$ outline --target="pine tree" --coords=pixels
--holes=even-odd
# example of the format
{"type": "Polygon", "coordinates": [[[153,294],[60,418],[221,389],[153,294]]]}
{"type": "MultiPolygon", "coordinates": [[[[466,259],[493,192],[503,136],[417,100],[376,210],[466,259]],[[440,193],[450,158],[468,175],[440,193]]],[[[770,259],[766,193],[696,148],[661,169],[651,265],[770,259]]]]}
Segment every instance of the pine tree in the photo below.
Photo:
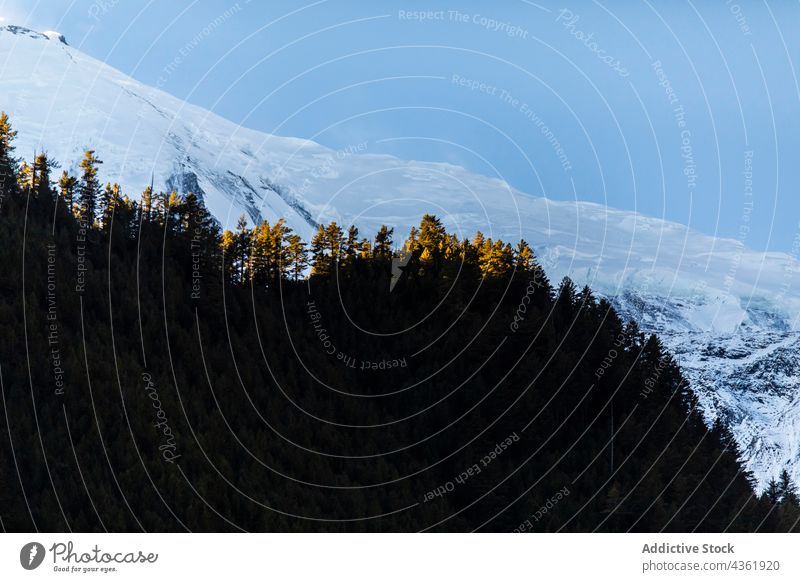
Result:
{"type": "Polygon", "coordinates": [[[101,191],[98,201],[98,207],[99,215],[98,220],[101,228],[106,229],[110,224],[110,219],[113,208],[113,204],[112,200],[113,196],[112,186],[110,182],[107,182],[105,186],[101,191]]]}
{"type": "Polygon", "coordinates": [[[347,267],[352,267],[355,263],[357,258],[360,253],[360,242],[358,238],[359,234],[358,228],[354,225],[349,226],[346,239],[344,243],[343,258],[344,262],[347,267]]]}
{"type": "Polygon", "coordinates": [[[175,213],[179,211],[181,203],[180,198],[176,191],[173,191],[168,194],[164,194],[160,197],[161,215],[164,225],[168,232],[177,233],[181,233],[182,223],[180,219],[176,220],[172,220],[175,213]]]}
{"type": "Polygon", "coordinates": [[[222,256],[223,274],[225,282],[229,284],[236,282],[237,278],[237,268],[235,264],[237,257],[237,239],[235,234],[229,230],[225,230],[222,234],[220,240],[220,248],[222,256]]]}
{"type": "Polygon", "coordinates": [[[478,250],[478,259],[481,272],[484,277],[495,278],[501,278],[506,276],[513,268],[514,257],[512,247],[508,244],[500,240],[484,239],[478,250]]]}
{"type": "MultiPolygon", "coordinates": [[[[465,237],[460,244],[459,250],[462,261],[467,265],[478,267],[479,259],[477,248],[469,239],[465,237]]],[[[482,240],[478,240],[476,234],[476,242],[480,242],[482,245],[482,240]]],[[[480,235],[479,231],[478,235],[480,235]]]]}
{"type": "Polygon", "coordinates": [[[555,311],[561,316],[562,320],[568,322],[572,320],[575,314],[576,300],[576,288],[570,277],[564,277],[561,282],[558,291],[556,302],[555,311]]]}
{"type": "Polygon", "coordinates": [[[75,190],[77,186],[77,180],[74,176],[70,176],[66,170],[63,171],[58,183],[60,197],[69,213],[74,215],[74,202],[75,190]]]}
{"type": "Polygon", "coordinates": [[[420,258],[421,262],[430,266],[434,275],[438,273],[440,269],[443,256],[443,249],[446,238],[446,232],[444,227],[440,220],[433,215],[425,214],[420,222],[419,239],[419,245],[422,251],[420,258]]]}
{"type": "Polygon", "coordinates": [[[783,469],[779,475],[778,484],[778,490],[780,498],[782,504],[786,504],[796,506],[798,505],[798,496],[796,487],[792,481],[787,469],[783,469]]]}
{"type": "MultiPolygon", "coordinates": [[[[189,192],[179,203],[178,211],[180,215],[181,229],[186,235],[186,236],[194,241],[203,241],[204,246],[211,247],[210,240],[219,235],[219,227],[217,221],[208,210],[200,198],[194,192],[189,192]]],[[[149,197],[148,187],[143,194],[142,204],[144,205],[149,197]]]]}
{"type": "Polygon", "coordinates": [[[325,276],[329,275],[331,271],[330,266],[330,258],[327,252],[328,248],[327,237],[327,232],[324,226],[320,224],[316,232],[312,238],[310,250],[311,256],[312,269],[311,274],[317,276],[325,276]]]}
{"type": "Polygon", "coordinates": [[[513,248],[509,243],[505,243],[502,241],[497,241],[495,249],[495,259],[497,266],[495,273],[495,277],[506,277],[513,271],[514,261],[514,253],[513,248]]]}
{"type": "Polygon", "coordinates": [[[29,164],[25,161],[22,161],[17,172],[17,180],[18,190],[24,195],[31,195],[33,188],[33,170],[29,164]]]}
{"type": "Polygon", "coordinates": [[[271,229],[268,222],[265,220],[260,224],[255,224],[251,230],[249,235],[250,241],[250,250],[247,265],[248,279],[252,285],[263,288],[267,287],[269,279],[270,241],[271,229]]]}
{"type": "Polygon", "coordinates": [[[87,150],[80,165],[81,171],[81,176],[79,196],[79,210],[78,214],[81,221],[85,224],[92,225],[96,215],[97,200],[100,192],[100,187],[97,175],[98,171],[97,166],[102,162],[96,158],[94,150],[87,150]]]}
{"type": "Polygon", "coordinates": [[[135,240],[138,236],[140,224],[139,221],[139,212],[138,203],[124,194],[115,212],[115,217],[121,226],[120,233],[125,235],[128,240],[135,240]]]}
{"type": "Polygon", "coordinates": [[[237,223],[235,238],[235,259],[238,269],[238,282],[242,284],[249,282],[248,268],[252,244],[252,232],[247,226],[247,219],[243,213],[237,223]]]}
{"type": "Polygon", "coordinates": [[[372,246],[370,242],[367,238],[362,238],[359,245],[359,259],[366,261],[372,258],[372,246]]]}
{"type": "Polygon", "coordinates": [[[11,195],[17,193],[17,184],[16,180],[17,162],[13,155],[14,150],[13,141],[17,134],[12,128],[8,117],[5,112],[0,112],[0,196],[5,195],[11,195]]]}
{"type": "Polygon", "coordinates": [[[535,255],[532,249],[525,240],[520,240],[515,251],[515,268],[525,274],[531,274],[536,272],[539,268],[535,255]]]}
{"type": "Polygon", "coordinates": [[[102,228],[107,231],[110,229],[112,220],[117,210],[120,206],[122,202],[122,198],[119,185],[107,183],[101,195],[100,202],[100,223],[102,228]]]}
{"type": "Polygon", "coordinates": [[[372,257],[387,261],[391,259],[392,253],[393,238],[394,228],[389,228],[385,225],[381,225],[374,239],[375,242],[372,251],[372,257]]]}
{"type": "Polygon", "coordinates": [[[335,267],[342,258],[344,243],[344,236],[341,227],[334,221],[327,226],[326,235],[327,245],[333,267],[335,267]]]}
{"type": "Polygon", "coordinates": [[[461,254],[460,243],[457,236],[447,233],[442,243],[443,260],[448,261],[454,261],[459,259],[461,254]]]}
{"type": "Polygon", "coordinates": [[[418,229],[414,226],[412,226],[409,233],[409,236],[404,245],[404,250],[410,253],[415,253],[419,248],[419,233],[418,229]]]}
{"type": "MultiPolygon", "coordinates": [[[[192,192],[188,192],[179,205],[180,220],[182,224],[181,229],[186,239],[184,244],[188,245],[189,250],[194,260],[197,259],[202,269],[211,268],[212,264],[215,269],[221,266],[219,259],[222,251],[219,247],[220,230],[217,222],[205,206],[201,199],[192,192]]],[[[149,196],[149,191],[145,190],[142,201],[143,205],[149,196]]]]}
{"type": "Polygon", "coordinates": [[[302,239],[298,234],[290,234],[287,238],[287,258],[289,266],[289,274],[294,281],[297,281],[303,274],[308,265],[308,257],[307,259],[305,244],[302,239]]]}
{"type": "Polygon", "coordinates": [[[52,195],[51,170],[58,165],[50,161],[45,153],[39,153],[35,159],[33,168],[34,196],[44,198],[52,195]]]}
{"type": "Polygon", "coordinates": [[[151,221],[153,218],[153,190],[151,186],[147,186],[143,192],[141,198],[141,209],[142,219],[147,222],[151,221]]]}
{"type": "Polygon", "coordinates": [[[777,505],[781,500],[781,494],[778,482],[773,478],[771,478],[763,494],[767,501],[773,505],[777,505]]]}
{"type": "Polygon", "coordinates": [[[283,278],[288,276],[291,270],[291,262],[288,255],[287,241],[292,232],[287,225],[285,220],[281,218],[272,227],[269,238],[270,268],[270,284],[276,284],[283,278]]]}
{"type": "Polygon", "coordinates": [[[253,228],[250,235],[251,239],[251,245],[249,265],[249,278],[253,284],[262,287],[268,287],[278,283],[282,277],[286,276],[291,268],[287,253],[285,242],[291,231],[286,225],[285,220],[281,219],[272,226],[266,220],[253,228]]]}
{"type": "Polygon", "coordinates": [[[638,350],[643,345],[645,338],[638,325],[635,321],[631,320],[625,325],[624,331],[624,344],[627,349],[632,350],[638,350]]]}

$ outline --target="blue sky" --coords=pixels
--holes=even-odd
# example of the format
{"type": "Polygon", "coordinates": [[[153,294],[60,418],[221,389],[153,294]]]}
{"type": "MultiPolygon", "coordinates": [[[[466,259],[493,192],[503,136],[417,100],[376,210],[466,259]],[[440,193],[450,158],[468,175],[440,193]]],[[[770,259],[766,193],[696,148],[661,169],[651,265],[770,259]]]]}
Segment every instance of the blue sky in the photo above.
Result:
{"type": "Polygon", "coordinates": [[[800,232],[799,91],[793,58],[800,55],[800,4],[793,2],[702,1],[582,2],[477,1],[373,2],[334,0],[314,2],[73,0],[0,0],[0,15],[7,22],[64,33],[71,44],[137,78],[250,127],[282,135],[311,138],[333,148],[389,153],[408,159],[449,161],[489,175],[498,175],[525,192],[552,198],[588,200],[681,222],[707,233],[738,239],[753,248],[791,251],[800,232]]]}

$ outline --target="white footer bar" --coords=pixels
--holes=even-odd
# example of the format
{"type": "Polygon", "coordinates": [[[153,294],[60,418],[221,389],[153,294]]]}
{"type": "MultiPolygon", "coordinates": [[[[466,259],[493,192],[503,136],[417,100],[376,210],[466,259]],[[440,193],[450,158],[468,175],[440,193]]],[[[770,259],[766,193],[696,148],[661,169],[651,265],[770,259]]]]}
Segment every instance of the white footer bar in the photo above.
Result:
{"type": "Polygon", "coordinates": [[[0,580],[195,580],[264,580],[420,582],[430,580],[480,581],[553,580],[765,580],[800,580],[798,537],[792,535],[756,534],[709,535],[587,534],[481,534],[477,535],[449,534],[351,534],[347,535],[299,534],[5,534],[0,535],[0,580]]]}

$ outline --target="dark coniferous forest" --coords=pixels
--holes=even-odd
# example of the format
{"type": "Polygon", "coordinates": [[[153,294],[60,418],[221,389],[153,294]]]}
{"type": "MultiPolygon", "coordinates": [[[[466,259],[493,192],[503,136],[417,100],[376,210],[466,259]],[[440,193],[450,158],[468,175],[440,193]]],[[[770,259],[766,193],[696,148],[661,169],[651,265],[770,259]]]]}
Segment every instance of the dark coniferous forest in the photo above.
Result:
{"type": "Polygon", "coordinates": [[[307,242],[281,222],[252,224],[242,219],[235,231],[222,231],[198,197],[153,192],[125,193],[123,187],[97,181],[102,152],[87,152],[74,176],[41,154],[26,162],[16,158],[11,122],[0,116],[0,344],[0,522],[4,531],[639,531],[792,531],[800,517],[795,487],[786,476],[759,495],[738,461],[737,445],[720,422],[708,427],[681,372],[657,338],[620,319],[608,301],[567,280],[550,282],[527,243],[492,240],[479,233],[466,240],[447,232],[438,218],[427,214],[410,234],[384,228],[372,239],[362,237],[355,226],[323,224],[307,242]]]}

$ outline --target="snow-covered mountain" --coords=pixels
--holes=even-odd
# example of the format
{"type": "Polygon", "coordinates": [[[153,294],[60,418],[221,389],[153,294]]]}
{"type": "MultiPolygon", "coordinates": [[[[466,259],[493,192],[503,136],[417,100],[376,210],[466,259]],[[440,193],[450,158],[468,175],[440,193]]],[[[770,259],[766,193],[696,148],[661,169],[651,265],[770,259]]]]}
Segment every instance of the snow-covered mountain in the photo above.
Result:
{"type": "Polygon", "coordinates": [[[679,358],[698,395],[708,421],[721,417],[732,429],[761,485],[786,466],[800,483],[800,366],[797,355],[800,344],[800,262],[787,254],[754,252],[737,241],[708,237],[679,224],[583,202],[559,202],[520,193],[499,178],[479,176],[452,164],[408,161],[369,152],[369,143],[337,152],[307,140],[281,137],[250,130],[139,82],[69,46],[61,35],[0,26],[0,109],[7,111],[18,133],[17,155],[28,158],[42,149],[66,168],[75,168],[86,148],[96,149],[103,161],[102,180],[119,182],[134,197],[153,181],[157,190],[198,193],[221,223],[230,226],[243,211],[252,220],[286,218],[291,227],[308,238],[316,224],[334,219],[345,225],[354,223],[367,235],[384,222],[404,234],[427,211],[441,216],[450,228],[464,236],[480,230],[489,236],[512,240],[525,237],[536,249],[553,280],[568,275],[612,298],[626,316],[636,318],[644,329],[658,332],[679,358]]]}

